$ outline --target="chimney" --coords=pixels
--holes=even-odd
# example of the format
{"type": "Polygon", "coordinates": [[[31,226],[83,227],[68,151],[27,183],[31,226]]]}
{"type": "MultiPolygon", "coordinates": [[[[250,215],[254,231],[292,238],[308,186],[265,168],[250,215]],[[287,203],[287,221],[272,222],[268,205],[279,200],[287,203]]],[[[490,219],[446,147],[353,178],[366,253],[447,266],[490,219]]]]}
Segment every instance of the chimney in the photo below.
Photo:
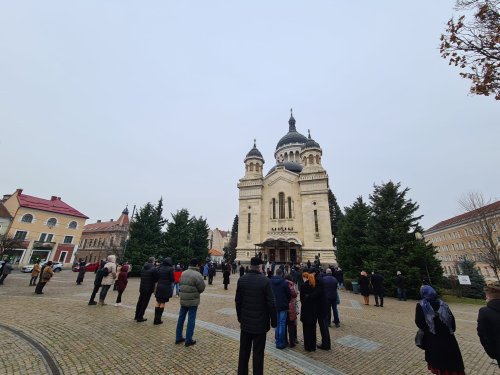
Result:
{"type": "Polygon", "coordinates": [[[55,196],[51,196],[51,199],[49,200],[53,201],[57,200],[57,197],[55,196]]]}
{"type": "Polygon", "coordinates": [[[101,223],[101,222],[100,218],[98,221],[97,219],[97,223],[101,223]]]}
{"type": "Polygon", "coordinates": [[[110,222],[113,222],[114,220],[115,219],[110,219],[110,222]]]}
{"type": "Polygon", "coordinates": [[[16,188],[16,193],[18,193],[18,195],[21,195],[23,191],[23,189],[18,188],[17,190],[16,188]]]}

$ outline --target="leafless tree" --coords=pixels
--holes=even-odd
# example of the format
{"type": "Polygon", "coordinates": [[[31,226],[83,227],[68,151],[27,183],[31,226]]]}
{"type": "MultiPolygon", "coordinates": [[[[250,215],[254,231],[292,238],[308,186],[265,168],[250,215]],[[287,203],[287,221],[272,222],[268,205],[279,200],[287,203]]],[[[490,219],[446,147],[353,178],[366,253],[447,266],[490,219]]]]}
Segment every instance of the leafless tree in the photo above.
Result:
{"type": "Polygon", "coordinates": [[[474,94],[487,96],[494,95],[496,100],[500,100],[500,0],[457,0],[455,9],[469,14],[459,16],[458,19],[452,18],[448,21],[446,31],[441,37],[440,53],[443,58],[449,61],[449,65],[455,65],[464,71],[459,74],[464,78],[470,79],[472,83],[470,91],[474,94]]]}
{"type": "Polygon", "coordinates": [[[23,241],[9,237],[5,236],[0,236],[0,259],[6,254],[8,254],[10,250],[17,249],[21,247],[22,247],[23,241]]]}
{"type": "Polygon", "coordinates": [[[498,280],[500,281],[499,270],[500,272],[500,244],[495,242],[495,233],[500,224],[500,216],[492,206],[490,200],[486,200],[481,193],[474,192],[470,192],[463,198],[459,202],[463,209],[471,214],[472,214],[472,219],[478,223],[473,230],[473,236],[483,245],[486,250],[484,260],[493,270],[498,280]]]}

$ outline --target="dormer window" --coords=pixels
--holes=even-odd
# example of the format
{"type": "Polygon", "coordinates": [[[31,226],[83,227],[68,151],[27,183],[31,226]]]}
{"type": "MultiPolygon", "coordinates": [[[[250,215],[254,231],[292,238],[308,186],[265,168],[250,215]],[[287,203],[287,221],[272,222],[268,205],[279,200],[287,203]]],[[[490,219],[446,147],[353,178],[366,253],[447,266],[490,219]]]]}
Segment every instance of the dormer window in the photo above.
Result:
{"type": "Polygon", "coordinates": [[[71,221],[68,226],[69,229],[76,229],[77,227],[77,222],[75,221],[71,221]]]}
{"type": "Polygon", "coordinates": [[[22,218],[21,221],[24,223],[32,223],[33,219],[33,215],[29,214],[25,214],[22,218]]]}
{"type": "Polygon", "coordinates": [[[50,218],[47,222],[47,226],[50,228],[52,228],[56,226],[57,224],[57,219],[55,218],[50,218]]]}

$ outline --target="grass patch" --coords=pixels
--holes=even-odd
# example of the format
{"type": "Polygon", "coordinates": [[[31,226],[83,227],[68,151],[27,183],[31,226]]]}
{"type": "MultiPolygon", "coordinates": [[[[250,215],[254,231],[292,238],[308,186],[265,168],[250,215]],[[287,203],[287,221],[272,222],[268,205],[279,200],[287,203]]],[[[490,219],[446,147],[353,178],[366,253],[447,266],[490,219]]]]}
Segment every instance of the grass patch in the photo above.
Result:
{"type": "Polygon", "coordinates": [[[481,306],[485,306],[486,304],[486,300],[482,299],[476,299],[464,297],[458,297],[454,295],[450,295],[446,294],[442,296],[442,300],[448,303],[469,304],[481,306]]]}

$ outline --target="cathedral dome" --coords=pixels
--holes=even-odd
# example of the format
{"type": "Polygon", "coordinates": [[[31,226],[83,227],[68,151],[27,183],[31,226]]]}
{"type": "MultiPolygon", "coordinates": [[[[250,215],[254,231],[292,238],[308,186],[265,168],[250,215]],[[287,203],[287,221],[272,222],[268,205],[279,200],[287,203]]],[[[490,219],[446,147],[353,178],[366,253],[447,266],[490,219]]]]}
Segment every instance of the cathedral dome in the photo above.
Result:
{"type": "Polygon", "coordinates": [[[311,138],[310,132],[309,130],[308,138],[304,145],[302,146],[302,150],[309,148],[316,148],[320,149],[321,148],[319,144],[311,138]]]}
{"type": "Polygon", "coordinates": [[[254,139],[254,145],[252,149],[248,152],[245,158],[245,160],[248,158],[259,158],[263,160],[263,157],[261,153],[257,148],[256,146],[256,142],[254,139]]]}
{"type": "Polygon", "coordinates": [[[295,124],[296,122],[293,116],[293,114],[291,114],[291,116],[289,120],[289,132],[284,136],[280,139],[276,147],[276,149],[278,149],[283,146],[285,145],[292,144],[303,144],[307,142],[307,138],[303,135],[296,131],[295,124]]]}
{"type": "Polygon", "coordinates": [[[299,173],[302,171],[303,167],[302,165],[296,162],[289,161],[285,161],[285,162],[279,164],[272,167],[267,174],[268,175],[274,171],[275,171],[278,165],[283,165],[285,169],[294,173],[299,173]]]}

